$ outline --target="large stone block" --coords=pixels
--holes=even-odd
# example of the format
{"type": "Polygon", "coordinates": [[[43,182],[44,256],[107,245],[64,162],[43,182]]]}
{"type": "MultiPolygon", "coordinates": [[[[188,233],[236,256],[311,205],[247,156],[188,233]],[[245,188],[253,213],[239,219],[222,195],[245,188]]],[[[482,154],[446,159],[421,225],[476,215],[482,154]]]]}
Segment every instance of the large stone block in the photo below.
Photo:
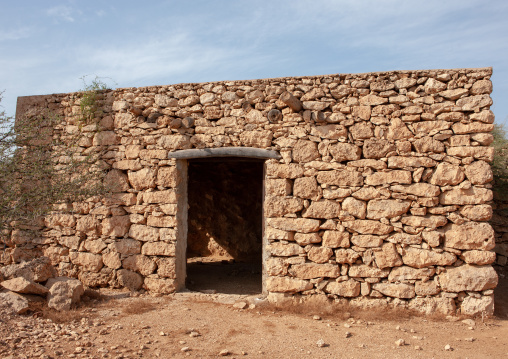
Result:
{"type": "Polygon", "coordinates": [[[302,177],[305,169],[301,165],[292,163],[290,164],[286,164],[272,163],[268,162],[266,166],[266,170],[267,176],[277,177],[278,178],[285,178],[292,179],[302,177]]]}
{"type": "Polygon", "coordinates": [[[492,264],[496,259],[496,253],[492,251],[474,250],[469,251],[463,251],[460,257],[464,261],[469,264],[481,265],[492,264]]]}
{"type": "Polygon", "coordinates": [[[325,200],[313,201],[307,209],[303,211],[303,218],[312,218],[327,219],[338,218],[340,213],[341,208],[339,203],[333,200],[329,200],[323,199],[325,200]]]}
{"type": "Polygon", "coordinates": [[[456,147],[447,147],[447,154],[451,156],[456,156],[462,158],[468,157],[472,157],[476,159],[483,160],[489,162],[493,161],[495,149],[493,147],[475,146],[460,146],[456,147]]]}
{"type": "Polygon", "coordinates": [[[22,277],[18,277],[12,279],[1,282],[0,285],[10,291],[22,294],[27,294],[44,295],[48,293],[48,289],[44,286],[32,281],[26,279],[22,277]]]}
{"type": "Polygon", "coordinates": [[[448,221],[445,216],[433,215],[428,215],[424,216],[412,216],[402,217],[400,221],[404,224],[415,227],[424,227],[432,229],[446,225],[448,221]]]}
{"type": "Polygon", "coordinates": [[[105,236],[118,237],[122,237],[126,235],[129,231],[131,224],[129,215],[124,216],[115,216],[106,218],[102,222],[102,234],[105,236]]]}
{"type": "Polygon", "coordinates": [[[374,252],[374,255],[377,266],[381,269],[395,267],[400,266],[404,263],[401,258],[396,249],[395,245],[392,243],[386,243],[382,246],[382,250],[374,252]]]}
{"type": "Polygon", "coordinates": [[[388,200],[376,199],[368,202],[367,208],[367,218],[371,219],[392,218],[406,213],[409,209],[411,205],[411,201],[392,200],[388,200]]]}
{"type": "Polygon", "coordinates": [[[337,263],[350,264],[354,264],[361,256],[359,253],[351,249],[337,249],[335,252],[336,261],[337,263]]]}
{"type": "Polygon", "coordinates": [[[491,219],[493,214],[492,206],[487,204],[482,205],[469,205],[463,206],[460,210],[460,214],[465,217],[473,221],[487,221],[491,219]]]}
{"type": "Polygon", "coordinates": [[[301,279],[324,278],[322,277],[337,278],[340,274],[340,269],[338,265],[334,264],[323,264],[307,263],[302,264],[292,265],[288,272],[297,278],[301,279]]]}
{"type": "MultiPolygon", "coordinates": [[[[287,179],[266,179],[265,182],[265,192],[267,196],[290,196],[293,190],[293,185],[291,180],[287,179]]],[[[314,177],[308,177],[308,179],[313,180],[315,184],[315,188],[317,189],[317,183],[314,177]]],[[[303,196],[295,194],[296,196],[304,198],[308,198],[303,196]]],[[[295,188],[296,186],[296,179],[295,181],[295,188]]],[[[302,186],[305,188],[308,186],[302,186]]]]}
{"type": "Polygon", "coordinates": [[[287,214],[291,213],[295,213],[301,211],[303,207],[303,202],[301,199],[292,197],[272,196],[265,196],[264,208],[265,216],[268,217],[281,217],[287,214]]]}
{"type": "Polygon", "coordinates": [[[98,254],[96,254],[85,252],[70,252],[69,257],[70,261],[74,264],[82,267],[86,271],[95,272],[99,272],[102,267],[103,267],[102,256],[98,254]]]}
{"type": "Polygon", "coordinates": [[[146,242],[142,248],[141,253],[145,255],[150,255],[167,256],[174,257],[176,252],[176,247],[175,243],[157,242],[146,242]]]}
{"type": "Polygon", "coordinates": [[[398,284],[394,283],[374,283],[372,288],[387,296],[398,298],[409,299],[415,297],[415,289],[414,285],[407,284],[401,283],[398,284]]]}
{"type": "Polygon", "coordinates": [[[416,183],[409,185],[394,185],[389,188],[393,191],[414,195],[421,197],[434,197],[438,196],[441,192],[439,187],[437,186],[426,183],[416,183]]]}
{"type": "Polygon", "coordinates": [[[343,200],[342,205],[342,209],[357,218],[361,219],[365,219],[366,214],[367,210],[367,206],[365,202],[357,199],[353,197],[348,197],[343,200]]]}
{"type": "Polygon", "coordinates": [[[136,254],[141,253],[141,243],[140,241],[128,238],[124,238],[114,242],[110,245],[112,250],[121,254],[126,254],[124,255],[132,254],[136,254]]]}
{"type": "Polygon", "coordinates": [[[436,166],[437,162],[429,157],[410,157],[396,156],[392,156],[388,158],[388,168],[407,168],[432,167],[436,166]]]}
{"type": "Polygon", "coordinates": [[[349,247],[350,243],[349,239],[350,235],[348,232],[344,232],[328,230],[324,232],[322,239],[322,245],[325,247],[334,248],[345,247],[349,247]]]}
{"type": "Polygon", "coordinates": [[[313,284],[306,280],[299,279],[287,277],[279,277],[269,276],[266,280],[266,287],[267,291],[272,292],[295,293],[303,291],[313,289],[313,284]]]}
{"type": "Polygon", "coordinates": [[[267,130],[262,131],[245,131],[240,134],[240,140],[243,145],[247,147],[262,148],[266,148],[271,146],[273,135],[272,131],[267,130]]]}
{"type": "Polygon", "coordinates": [[[121,171],[117,169],[113,169],[107,173],[104,179],[104,184],[107,189],[112,192],[123,192],[127,191],[130,187],[127,175],[121,171]]]}
{"type": "Polygon", "coordinates": [[[160,294],[168,294],[172,293],[176,291],[176,279],[161,278],[149,277],[144,277],[144,287],[150,292],[160,294]]]}
{"type": "Polygon", "coordinates": [[[342,222],[343,226],[356,232],[363,234],[370,234],[383,235],[388,234],[393,231],[393,226],[384,224],[380,222],[373,220],[355,220],[353,221],[342,222]]]}
{"type": "Polygon", "coordinates": [[[176,191],[174,190],[162,190],[164,191],[145,192],[143,195],[143,199],[145,203],[153,203],[157,204],[164,203],[164,204],[177,203],[177,198],[176,191]]]}
{"type": "Polygon", "coordinates": [[[18,314],[24,314],[30,310],[30,306],[27,299],[21,295],[11,292],[4,293],[0,293],[0,300],[18,314]]]}
{"type": "Polygon", "coordinates": [[[473,249],[490,250],[495,247],[495,234],[493,228],[487,223],[467,222],[461,225],[455,224],[449,224],[441,230],[444,234],[444,245],[451,248],[471,250],[473,249]]]}
{"type": "Polygon", "coordinates": [[[361,152],[362,152],[361,148],[355,145],[346,143],[338,142],[340,143],[333,144],[328,147],[330,153],[337,162],[349,161],[354,160],[359,160],[361,156],[361,152]]]}
{"type": "Polygon", "coordinates": [[[491,106],[493,102],[488,94],[479,95],[467,97],[457,100],[456,104],[460,107],[462,111],[476,111],[484,107],[491,106]]]}
{"type": "Polygon", "coordinates": [[[138,272],[144,276],[150,275],[154,272],[157,267],[156,263],[148,257],[144,255],[133,255],[128,257],[122,261],[122,266],[126,269],[133,271],[138,272]]]}
{"type": "Polygon", "coordinates": [[[307,256],[309,260],[315,263],[324,263],[328,262],[328,261],[333,254],[333,250],[332,249],[327,247],[314,246],[308,251],[307,256]]]}
{"type": "Polygon", "coordinates": [[[267,224],[274,228],[286,231],[294,231],[302,233],[307,233],[316,232],[319,230],[320,222],[319,220],[304,218],[267,218],[266,221],[267,224]]]}
{"type": "Polygon", "coordinates": [[[318,182],[322,184],[335,185],[343,187],[348,187],[352,186],[354,187],[363,185],[363,177],[360,172],[353,170],[346,169],[344,170],[322,171],[318,172],[316,178],[318,182]]]}
{"type": "Polygon", "coordinates": [[[159,277],[166,278],[171,278],[176,279],[176,258],[172,257],[157,257],[155,260],[157,264],[157,273],[159,277]]]}
{"type": "Polygon", "coordinates": [[[472,187],[468,189],[455,188],[451,190],[443,192],[439,198],[440,204],[445,205],[463,205],[482,204],[491,201],[493,198],[493,194],[491,190],[484,188],[476,187],[472,187]]]}
{"type": "Polygon", "coordinates": [[[85,249],[89,252],[96,254],[100,254],[107,246],[103,239],[98,239],[96,240],[87,240],[83,242],[84,249],[85,249]]]}
{"type": "Polygon", "coordinates": [[[427,280],[435,274],[435,268],[416,268],[405,266],[401,266],[392,269],[388,277],[388,282],[404,282],[418,280],[427,280]]]}
{"type": "Polygon", "coordinates": [[[351,243],[356,246],[366,248],[371,248],[380,247],[383,242],[383,237],[375,235],[352,235],[351,239],[351,243]]]}
{"type": "Polygon", "coordinates": [[[272,254],[271,255],[279,257],[285,257],[296,256],[300,254],[304,254],[305,252],[303,248],[299,245],[294,243],[289,243],[289,244],[278,242],[273,242],[275,243],[271,243],[268,247],[268,251],[272,254]]]}
{"type": "Polygon", "coordinates": [[[154,242],[159,240],[159,228],[150,227],[145,225],[137,224],[131,224],[129,232],[129,236],[139,241],[148,242],[154,242]]]}
{"type": "Polygon", "coordinates": [[[138,171],[128,171],[128,177],[129,181],[133,188],[137,190],[142,190],[150,188],[156,188],[156,171],[150,168],[146,167],[138,171]]]}
{"type": "Polygon", "coordinates": [[[376,172],[366,177],[365,184],[375,186],[386,184],[398,183],[399,184],[412,184],[412,176],[410,171],[394,170],[393,171],[383,172],[376,172]]]}
{"type": "Polygon", "coordinates": [[[66,227],[71,228],[75,226],[76,222],[74,215],[70,214],[50,214],[45,217],[45,223],[46,227],[51,228],[55,228],[66,227]]]}
{"type": "Polygon", "coordinates": [[[418,297],[413,299],[408,302],[408,309],[413,310],[420,313],[428,315],[434,315],[438,314],[443,315],[451,315],[455,314],[456,307],[453,299],[444,297],[424,297],[422,298],[418,297]]]}
{"type": "Polygon", "coordinates": [[[361,287],[360,283],[350,278],[350,280],[339,282],[330,282],[326,285],[325,290],[326,292],[337,295],[343,297],[357,297],[360,293],[361,287]]]}
{"type": "Polygon", "coordinates": [[[320,158],[320,155],[318,151],[317,143],[312,141],[304,140],[299,140],[293,148],[292,153],[293,160],[298,163],[309,162],[314,160],[320,158]]]}
{"type": "Polygon", "coordinates": [[[138,290],[142,287],[143,283],[143,277],[139,274],[129,270],[126,269],[122,269],[117,272],[117,278],[118,282],[121,286],[129,289],[132,291],[136,291],[138,290]]]}
{"type": "Polygon", "coordinates": [[[480,315],[485,316],[492,316],[494,313],[494,296],[482,296],[479,298],[468,296],[462,302],[460,308],[460,312],[465,315],[472,316],[480,315]]]}
{"type": "Polygon", "coordinates": [[[164,135],[159,138],[157,142],[158,145],[167,150],[173,151],[175,150],[188,149],[192,147],[191,141],[189,136],[177,134],[171,135],[164,135]]]}
{"type": "Polygon", "coordinates": [[[46,287],[49,289],[48,300],[48,307],[58,310],[69,310],[79,302],[81,297],[84,293],[84,288],[81,282],[76,279],[61,277],[56,278],[52,278],[46,283],[46,287]]]}
{"type": "Polygon", "coordinates": [[[382,139],[373,138],[365,140],[363,147],[363,154],[364,158],[372,158],[377,159],[385,157],[388,153],[396,151],[396,146],[389,141],[382,139]]]}
{"type": "Polygon", "coordinates": [[[490,165],[487,162],[479,160],[481,161],[476,161],[465,167],[465,173],[468,179],[472,184],[477,185],[481,185],[489,182],[493,180],[494,176],[490,165]]]}
{"type": "Polygon", "coordinates": [[[456,260],[456,256],[454,254],[447,252],[442,252],[440,253],[430,250],[408,247],[404,251],[402,258],[404,264],[416,268],[422,268],[431,266],[436,265],[444,266],[448,265],[452,265],[456,260]]]}
{"type": "Polygon", "coordinates": [[[496,272],[490,265],[478,266],[466,264],[458,267],[449,267],[442,273],[438,276],[441,287],[446,291],[450,292],[473,291],[481,291],[489,289],[494,289],[498,283],[498,277],[496,272]]]}
{"type": "Polygon", "coordinates": [[[179,184],[178,181],[178,175],[176,167],[170,166],[166,166],[164,167],[160,167],[157,172],[157,176],[156,183],[158,186],[174,188],[175,187],[179,184]]]}
{"type": "Polygon", "coordinates": [[[321,190],[315,178],[316,177],[302,177],[294,180],[293,192],[294,196],[306,199],[318,200],[321,196],[321,190]]]}
{"type": "Polygon", "coordinates": [[[463,181],[464,177],[464,173],[460,167],[456,165],[444,162],[437,165],[436,169],[432,175],[429,182],[432,184],[440,186],[452,185],[456,185],[463,181]]]}
{"type": "Polygon", "coordinates": [[[147,218],[147,222],[146,222],[148,226],[162,228],[172,227],[176,227],[177,225],[177,221],[176,216],[157,216],[149,215],[147,218]]]}
{"type": "Polygon", "coordinates": [[[120,254],[115,252],[110,252],[102,255],[102,259],[105,266],[112,269],[118,269],[121,267],[122,263],[120,259],[120,254]]]}
{"type": "Polygon", "coordinates": [[[330,124],[328,125],[320,125],[316,126],[311,129],[311,134],[322,138],[331,139],[343,139],[347,138],[347,129],[342,125],[330,124]]]}
{"type": "Polygon", "coordinates": [[[383,278],[388,276],[391,270],[387,269],[381,269],[370,266],[363,264],[353,264],[349,269],[348,273],[350,277],[355,277],[378,278],[383,278]]]}
{"type": "Polygon", "coordinates": [[[39,282],[43,282],[52,277],[56,276],[56,271],[48,257],[40,257],[33,260],[27,262],[23,262],[18,264],[13,264],[1,267],[0,268],[0,276],[3,276],[4,279],[11,279],[19,277],[22,277],[30,281],[39,282]]]}

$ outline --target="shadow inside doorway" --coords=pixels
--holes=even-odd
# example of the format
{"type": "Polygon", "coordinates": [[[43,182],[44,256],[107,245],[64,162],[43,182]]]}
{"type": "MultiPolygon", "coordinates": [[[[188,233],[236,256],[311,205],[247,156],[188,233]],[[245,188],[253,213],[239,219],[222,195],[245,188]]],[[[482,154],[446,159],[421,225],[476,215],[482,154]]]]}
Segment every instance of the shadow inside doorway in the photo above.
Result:
{"type": "Polygon", "coordinates": [[[264,160],[244,158],[208,158],[188,160],[188,204],[187,269],[186,287],[191,290],[231,294],[256,294],[262,292],[262,213],[264,160]]]}

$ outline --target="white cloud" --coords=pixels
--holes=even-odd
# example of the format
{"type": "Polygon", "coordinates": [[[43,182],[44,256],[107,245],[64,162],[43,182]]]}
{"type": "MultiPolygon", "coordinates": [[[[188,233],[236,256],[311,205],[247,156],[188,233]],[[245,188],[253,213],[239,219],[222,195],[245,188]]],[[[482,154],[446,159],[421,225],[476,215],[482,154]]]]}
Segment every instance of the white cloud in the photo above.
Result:
{"type": "Polygon", "coordinates": [[[22,27],[22,28],[7,30],[9,31],[4,31],[0,30],[0,42],[5,41],[9,41],[18,40],[30,37],[32,33],[32,29],[28,27],[22,27]]]}
{"type": "Polygon", "coordinates": [[[75,11],[71,7],[63,5],[59,5],[51,8],[46,11],[47,15],[57,18],[61,19],[67,22],[74,22],[75,20],[73,14],[75,11]]]}

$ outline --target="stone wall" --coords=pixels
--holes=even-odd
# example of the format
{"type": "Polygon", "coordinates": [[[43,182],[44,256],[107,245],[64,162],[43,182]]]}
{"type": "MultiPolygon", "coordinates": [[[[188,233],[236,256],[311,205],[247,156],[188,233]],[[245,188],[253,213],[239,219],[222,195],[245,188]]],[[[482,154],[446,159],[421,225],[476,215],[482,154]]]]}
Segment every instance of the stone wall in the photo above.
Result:
{"type": "MultiPolygon", "coordinates": [[[[493,228],[488,223],[492,215],[491,170],[489,164],[494,155],[489,132],[493,129],[491,68],[474,69],[406,71],[221,82],[119,89],[102,93],[104,114],[99,120],[100,132],[84,126],[85,137],[80,145],[83,153],[102,150],[103,165],[109,170],[106,180],[115,192],[111,197],[73,204],[72,214],[57,213],[46,218],[43,238],[33,241],[31,245],[50,258],[61,274],[79,277],[88,286],[124,286],[134,289],[142,288],[159,293],[170,293],[184,285],[187,226],[187,161],[168,159],[168,153],[178,150],[226,147],[253,147],[278,151],[282,159],[266,159],[264,186],[264,271],[263,286],[270,300],[301,296],[345,300],[353,304],[400,306],[426,312],[452,313],[456,310],[466,314],[492,313],[497,276],[491,265],[495,261],[493,228]]],[[[31,107],[49,107],[66,120],[56,135],[80,130],[74,119],[79,110],[79,93],[19,99],[18,116],[31,107]]],[[[15,239],[3,255],[4,262],[22,258],[30,248],[14,248],[15,239]]]]}

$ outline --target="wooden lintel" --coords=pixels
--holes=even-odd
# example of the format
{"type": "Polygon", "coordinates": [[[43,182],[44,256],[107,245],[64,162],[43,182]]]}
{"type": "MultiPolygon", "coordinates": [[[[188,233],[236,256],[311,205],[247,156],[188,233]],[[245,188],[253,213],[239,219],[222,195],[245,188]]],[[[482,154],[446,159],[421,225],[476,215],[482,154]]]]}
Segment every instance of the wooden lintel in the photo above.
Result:
{"type": "Polygon", "coordinates": [[[271,159],[280,159],[281,155],[277,151],[246,147],[224,147],[222,148],[214,148],[196,149],[178,150],[173,152],[169,152],[168,158],[181,159],[190,159],[214,157],[244,157],[248,158],[271,159]]]}

